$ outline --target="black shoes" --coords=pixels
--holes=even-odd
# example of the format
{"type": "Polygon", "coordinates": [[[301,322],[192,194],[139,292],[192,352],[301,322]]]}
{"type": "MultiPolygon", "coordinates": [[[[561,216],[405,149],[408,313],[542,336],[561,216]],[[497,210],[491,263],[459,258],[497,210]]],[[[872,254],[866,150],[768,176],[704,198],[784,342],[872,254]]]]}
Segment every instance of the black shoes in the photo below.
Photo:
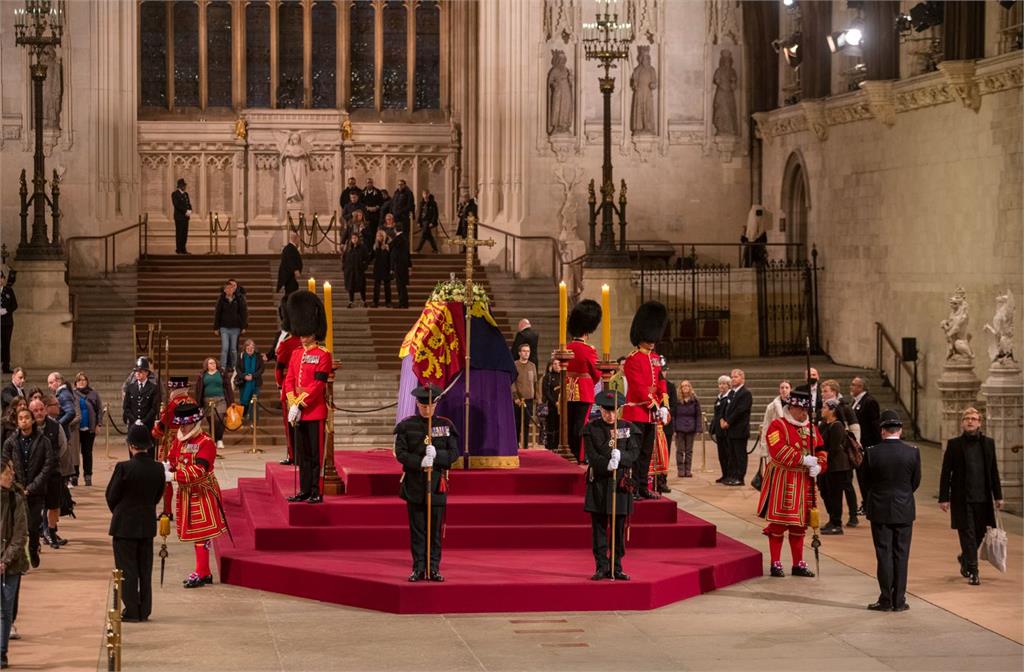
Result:
{"type": "Polygon", "coordinates": [[[306,501],[310,499],[310,493],[300,492],[295,495],[287,498],[287,502],[302,502],[306,501]]]}
{"type": "Polygon", "coordinates": [[[829,524],[820,529],[821,535],[842,535],[845,533],[840,525],[829,524]]]}
{"type": "Polygon", "coordinates": [[[791,568],[791,576],[812,578],[815,576],[814,572],[807,568],[805,564],[801,562],[801,563],[791,568]]]}
{"type": "Polygon", "coordinates": [[[730,486],[740,486],[744,485],[743,481],[738,479],[731,478],[727,478],[720,481],[723,485],[730,486]]]}
{"type": "Polygon", "coordinates": [[[770,576],[778,578],[786,577],[781,563],[772,563],[770,567],[770,576]]]}
{"type": "Polygon", "coordinates": [[[84,482],[85,486],[90,487],[92,486],[92,479],[91,475],[86,475],[84,478],[84,482]]]}
{"type": "Polygon", "coordinates": [[[969,585],[980,585],[981,582],[979,574],[976,572],[974,572],[969,574],[969,585]]]}
{"type": "Polygon", "coordinates": [[[136,623],[140,622],[144,619],[138,618],[140,617],[129,616],[124,612],[122,612],[121,617],[121,622],[136,623]]]}
{"type": "Polygon", "coordinates": [[[279,462],[279,464],[288,466],[294,464],[293,460],[289,458],[285,458],[279,462]]]}
{"type": "Polygon", "coordinates": [[[893,606],[892,609],[893,612],[901,612],[909,610],[910,608],[908,603],[905,602],[900,605],[893,606]]]}
{"type": "Polygon", "coordinates": [[[880,611],[882,612],[891,611],[892,607],[888,603],[877,602],[867,605],[867,609],[873,611],[880,611]]]}
{"type": "Polygon", "coordinates": [[[619,570],[614,573],[614,579],[621,581],[629,581],[630,579],[629,575],[626,574],[620,570],[619,570]]]}
{"type": "Polygon", "coordinates": [[[591,581],[597,581],[611,578],[610,570],[597,570],[590,578],[591,581]]]}
{"type": "Polygon", "coordinates": [[[318,493],[313,493],[306,501],[310,504],[318,504],[323,502],[322,496],[318,493]]]}
{"type": "Polygon", "coordinates": [[[960,573],[962,577],[967,578],[969,577],[970,573],[963,560],[962,554],[957,556],[957,560],[960,567],[960,573]]]}
{"type": "Polygon", "coordinates": [[[846,526],[850,528],[855,528],[859,526],[859,521],[857,516],[851,516],[847,522],[846,526]]]}
{"type": "Polygon", "coordinates": [[[32,568],[38,568],[40,564],[40,558],[38,549],[30,549],[29,553],[30,555],[30,563],[32,568]]]}
{"type": "Polygon", "coordinates": [[[414,570],[409,576],[407,580],[412,583],[417,582],[424,579],[422,570],[414,570]]]}
{"type": "Polygon", "coordinates": [[[194,573],[189,575],[189,577],[182,581],[183,586],[184,585],[190,582],[194,577],[204,585],[208,585],[213,583],[213,579],[212,575],[206,575],[201,577],[197,574],[194,573]]]}
{"type": "Polygon", "coordinates": [[[441,583],[445,581],[444,577],[437,571],[430,572],[429,578],[425,575],[425,571],[420,569],[414,569],[407,579],[411,583],[423,581],[428,581],[441,583]]]}
{"type": "Polygon", "coordinates": [[[438,572],[434,570],[430,575],[429,581],[436,582],[440,583],[445,581],[444,577],[438,572]]]}
{"type": "Polygon", "coordinates": [[[671,488],[667,484],[663,482],[659,482],[657,486],[657,492],[665,494],[671,493],[671,488]]]}

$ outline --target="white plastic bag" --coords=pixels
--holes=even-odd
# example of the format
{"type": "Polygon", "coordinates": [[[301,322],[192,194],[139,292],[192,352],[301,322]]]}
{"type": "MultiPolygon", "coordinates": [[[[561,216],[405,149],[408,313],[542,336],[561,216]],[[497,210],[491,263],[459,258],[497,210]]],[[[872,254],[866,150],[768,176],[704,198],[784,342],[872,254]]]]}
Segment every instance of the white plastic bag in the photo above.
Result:
{"type": "Polygon", "coordinates": [[[981,559],[988,561],[1001,572],[1006,572],[1007,547],[1007,536],[1005,531],[1001,525],[1001,520],[997,512],[997,528],[988,527],[981,548],[981,559]]]}

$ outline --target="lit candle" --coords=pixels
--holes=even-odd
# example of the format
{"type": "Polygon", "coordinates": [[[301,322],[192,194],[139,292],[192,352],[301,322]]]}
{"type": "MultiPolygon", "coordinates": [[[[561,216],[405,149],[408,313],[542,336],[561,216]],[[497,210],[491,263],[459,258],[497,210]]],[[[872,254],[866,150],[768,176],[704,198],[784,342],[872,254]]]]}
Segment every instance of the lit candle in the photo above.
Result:
{"type": "Polygon", "coordinates": [[[602,350],[605,361],[610,360],[611,334],[610,290],[608,284],[603,284],[601,288],[602,326],[602,350]]]}
{"type": "Polygon", "coordinates": [[[316,293],[316,282],[314,277],[308,277],[308,290],[313,293],[316,293]]]}
{"type": "Polygon", "coordinates": [[[332,303],[332,287],[329,281],[325,281],[323,284],[325,310],[326,320],[326,325],[325,348],[328,353],[333,353],[333,326],[332,303]]]}
{"type": "Polygon", "coordinates": [[[559,345],[561,350],[565,350],[566,340],[566,329],[568,312],[567,301],[567,287],[564,281],[559,283],[559,345]]]}

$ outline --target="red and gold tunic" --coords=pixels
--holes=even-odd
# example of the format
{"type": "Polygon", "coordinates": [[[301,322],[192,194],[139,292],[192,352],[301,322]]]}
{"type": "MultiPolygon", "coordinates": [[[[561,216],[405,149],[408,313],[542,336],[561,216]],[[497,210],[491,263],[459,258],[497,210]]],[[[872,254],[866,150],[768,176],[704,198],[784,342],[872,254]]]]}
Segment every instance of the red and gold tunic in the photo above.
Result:
{"type": "Polygon", "coordinates": [[[287,337],[280,340],[276,347],[275,352],[276,365],[275,372],[275,380],[281,392],[281,402],[285,401],[286,397],[284,390],[284,383],[292,355],[294,351],[301,348],[301,340],[298,336],[288,335],[287,337]]]}
{"type": "Polygon", "coordinates": [[[827,453],[822,450],[823,442],[819,432],[809,423],[801,427],[794,424],[787,414],[781,418],[777,418],[770,423],[766,433],[769,458],[766,464],[757,512],[770,523],[801,527],[809,524],[809,514],[813,500],[813,480],[802,460],[804,456],[814,454],[823,472],[827,467],[827,453]],[[813,440],[813,451],[810,445],[813,440]]]}
{"type": "Polygon", "coordinates": [[[292,353],[282,391],[289,407],[298,404],[302,409],[301,420],[326,420],[328,413],[326,398],[326,389],[333,367],[332,355],[315,343],[306,347],[298,348],[292,353]]]}
{"type": "Polygon", "coordinates": [[[651,423],[657,421],[652,412],[659,406],[668,406],[667,385],[661,374],[660,356],[652,350],[638,348],[628,355],[623,364],[623,374],[627,382],[626,397],[626,404],[623,410],[622,419],[635,423],[651,423]]]}
{"type": "Polygon", "coordinates": [[[227,529],[220,505],[221,492],[213,471],[217,450],[214,440],[202,431],[196,431],[187,438],[175,437],[168,459],[178,485],[175,515],[178,536],[181,541],[196,542],[217,537],[227,529]]]}
{"type": "Polygon", "coordinates": [[[151,431],[152,438],[157,441],[161,448],[159,452],[161,459],[165,458],[167,449],[164,443],[169,443],[176,431],[173,421],[175,409],[180,404],[184,403],[197,404],[194,398],[186,390],[184,394],[173,395],[151,431]],[[168,436],[165,442],[165,436],[168,436]]]}
{"type": "Polygon", "coordinates": [[[574,353],[574,359],[567,362],[567,401],[576,402],[593,403],[595,399],[594,390],[596,381],[600,379],[600,372],[597,367],[598,355],[596,348],[581,339],[575,338],[565,346],[574,353]]]}

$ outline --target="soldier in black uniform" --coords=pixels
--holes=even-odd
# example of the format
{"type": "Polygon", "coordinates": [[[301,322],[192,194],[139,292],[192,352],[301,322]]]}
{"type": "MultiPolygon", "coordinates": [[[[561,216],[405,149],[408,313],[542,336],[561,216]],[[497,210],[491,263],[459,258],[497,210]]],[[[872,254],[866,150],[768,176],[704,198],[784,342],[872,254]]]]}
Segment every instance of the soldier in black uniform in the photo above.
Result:
{"type": "Polygon", "coordinates": [[[587,423],[582,432],[582,439],[588,465],[584,511],[590,513],[592,521],[593,547],[596,569],[591,579],[595,581],[613,577],[609,555],[608,527],[613,507],[611,493],[615,493],[615,548],[614,579],[626,581],[630,578],[622,571],[621,560],[625,553],[625,532],[627,516],[633,512],[633,500],[627,487],[618,484],[630,484],[630,470],[638,459],[640,450],[640,433],[632,423],[617,419],[616,410],[624,405],[626,399],[615,390],[606,390],[595,396],[595,402],[601,409],[601,418],[587,423]]]}
{"type": "Polygon", "coordinates": [[[407,580],[414,582],[425,579],[442,583],[444,579],[439,572],[441,553],[441,531],[446,502],[447,483],[446,472],[458,457],[457,434],[453,423],[445,417],[433,416],[437,400],[443,392],[433,384],[416,388],[412,393],[417,399],[417,414],[401,421],[395,428],[395,456],[403,466],[400,495],[407,503],[413,570],[407,580]],[[429,574],[426,559],[427,509],[426,469],[431,467],[431,541],[429,574]],[[431,437],[427,444],[428,425],[431,437]]]}

